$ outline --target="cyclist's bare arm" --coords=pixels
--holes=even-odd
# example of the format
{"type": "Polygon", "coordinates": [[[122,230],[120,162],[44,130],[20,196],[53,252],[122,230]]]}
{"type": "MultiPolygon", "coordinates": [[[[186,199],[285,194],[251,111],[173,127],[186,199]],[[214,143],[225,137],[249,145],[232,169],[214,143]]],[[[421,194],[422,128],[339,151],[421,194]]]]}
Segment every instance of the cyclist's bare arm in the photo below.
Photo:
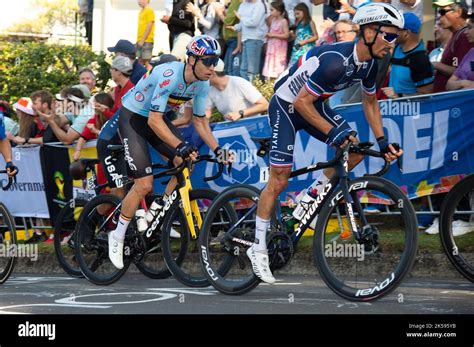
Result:
{"type": "Polygon", "coordinates": [[[193,123],[195,127],[195,128],[199,135],[212,151],[213,151],[218,147],[218,143],[214,136],[210,127],[208,118],[206,117],[202,117],[194,116],[193,119],[193,123]]]}
{"type": "Polygon", "coordinates": [[[325,134],[328,134],[329,132],[334,126],[325,120],[316,109],[313,104],[320,98],[314,96],[307,92],[305,88],[302,88],[296,97],[294,101],[294,106],[301,116],[314,127],[319,130],[325,134]]]}
{"type": "Polygon", "coordinates": [[[3,156],[5,160],[7,163],[12,161],[12,153],[11,146],[9,140],[5,138],[6,139],[0,140],[0,152],[3,156]]]}

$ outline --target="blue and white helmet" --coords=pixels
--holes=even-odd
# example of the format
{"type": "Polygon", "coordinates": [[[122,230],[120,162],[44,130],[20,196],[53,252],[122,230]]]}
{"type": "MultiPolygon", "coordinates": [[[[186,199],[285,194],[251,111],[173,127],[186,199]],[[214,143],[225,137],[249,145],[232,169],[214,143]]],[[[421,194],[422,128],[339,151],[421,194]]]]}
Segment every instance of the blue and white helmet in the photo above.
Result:
{"type": "Polygon", "coordinates": [[[192,38],[188,44],[186,48],[186,55],[190,56],[190,55],[198,57],[207,56],[219,56],[221,53],[221,49],[219,44],[217,40],[210,36],[206,35],[200,35],[192,38]]]}
{"type": "Polygon", "coordinates": [[[403,30],[404,24],[404,19],[402,14],[393,6],[389,4],[381,3],[368,3],[360,6],[357,10],[352,20],[352,22],[361,26],[368,24],[378,24],[386,26],[392,26],[403,30]]]}

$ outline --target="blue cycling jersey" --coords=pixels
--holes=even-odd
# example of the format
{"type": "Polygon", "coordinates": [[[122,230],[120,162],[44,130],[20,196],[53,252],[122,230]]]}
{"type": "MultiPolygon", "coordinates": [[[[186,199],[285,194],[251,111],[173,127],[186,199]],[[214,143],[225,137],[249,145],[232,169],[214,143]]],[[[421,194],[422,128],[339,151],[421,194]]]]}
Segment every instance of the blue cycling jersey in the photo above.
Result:
{"type": "Polygon", "coordinates": [[[179,62],[171,62],[159,65],[143,76],[137,84],[125,94],[122,100],[122,105],[129,110],[145,117],[148,117],[150,111],[164,113],[168,111],[176,109],[188,100],[193,99],[193,113],[195,116],[204,117],[206,108],[206,99],[209,88],[209,81],[195,81],[189,84],[186,83],[184,76],[185,63],[179,62]]]}
{"type": "Polygon", "coordinates": [[[0,112],[0,140],[2,140],[6,138],[5,124],[3,111],[1,109],[0,112]]]}
{"type": "Polygon", "coordinates": [[[361,83],[364,92],[371,95],[375,94],[376,90],[375,83],[377,71],[377,65],[376,60],[372,59],[364,62],[359,62],[356,52],[356,42],[342,42],[340,43],[320,46],[311,49],[286,71],[282,75],[275,83],[275,95],[288,102],[292,103],[300,91],[303,87],[311,94],[320,98],[328,98],[336,92],[347,88],[356,83],[361,83]]]}

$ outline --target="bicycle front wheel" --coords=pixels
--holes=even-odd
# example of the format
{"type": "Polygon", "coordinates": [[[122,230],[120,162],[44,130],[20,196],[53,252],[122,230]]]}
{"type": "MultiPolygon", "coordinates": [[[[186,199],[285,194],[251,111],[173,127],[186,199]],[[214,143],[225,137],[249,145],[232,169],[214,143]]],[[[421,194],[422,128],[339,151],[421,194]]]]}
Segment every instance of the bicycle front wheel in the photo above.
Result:
{"type": "Polygon", "coordinates": [[[355,301],[370,301],[383,297],[396,288],[412,267],[417,252],[417,223],[414,209],[406,195],[394,184],[386,179],[375,177],[357,178],[349,183],[349,191],[353,199],[358,201],[362,204],[377,204],[378,212],[369,213],[361,204],[357,209],[357,203],[352,204],[354,211],[355,223],[363,236],[362,240],[356,240],[355,236],[350,232],[349,223],[344,207],[345,202],[342,191],[339,187],[325,203],[318,217],[314,237],[314,244],[313,249],[316,265],[324,281],[335,293],[348,300],[355,301]],[[363,222],[363,216],[366,216],[366,223],[363,222]]]}
{"type": "Polygon", "coordinates": [[[4,283],[8,279],[12,272],[16,261],[16,256],[14,253],[10,253],[10,251],[13,251],[17,243],[16,231],[15,226],[14,219],[9,212],[6,207],[6,206],[0,203],[0,246],[5,253],[4,256],[0,256],[0,284],[4,283]]]}
{"type": "Polygon", "coordinates": [[[460,274],[472,282],[474,282],[474,242],[472,242],[474,235],[469,233],[473,231],[474,227],[474,175],[469,175],[453,187],[443,201],[440,217],[440,236],[443,247],[448,258],[460,274]],[[457,227],[456,233],[453,233],[453,226],[457,227]]]}
{"type": "MultiPolygon", "coordinates": [[[[198,238],[194,239],[192,238],[184,212],[182,209],[181,203],[178,199],[171,207],[165,219],[162,229],[162,241],[163,255],[166,263],[173,276],[180,282],[191,287],[204,287],[209,286],[209,282],[206,277],[201,268],[199,260],[199,251],[198,238]]],[[[190,200],[197,202],[202,220],[204,215],[214,199],[218,194],[216,191],[208,189],[197,189],[189,191],[190,200]]],[[[218,223],[228,223],[232,212],[229,207],[214,221],[214,226],[218,223]]],[[[200,227],[194,222],[194,227],[198,237],[200,233],[200,227]]]]}
{"type": "Polygon", "coordinates": [[[116,196],[109,194],[97,196],[87,203],[77,223],[75,233],[75,255],[84,276],[91,282],[98,285],[108,285],[114,283],[125,273],[131,262],[130,257],[125,256],[124,250],[124,265],[123,269],[117,269],[111,262],[108,255],[108,233],[114,231],[120,214],[121,200],[116,196]]]}

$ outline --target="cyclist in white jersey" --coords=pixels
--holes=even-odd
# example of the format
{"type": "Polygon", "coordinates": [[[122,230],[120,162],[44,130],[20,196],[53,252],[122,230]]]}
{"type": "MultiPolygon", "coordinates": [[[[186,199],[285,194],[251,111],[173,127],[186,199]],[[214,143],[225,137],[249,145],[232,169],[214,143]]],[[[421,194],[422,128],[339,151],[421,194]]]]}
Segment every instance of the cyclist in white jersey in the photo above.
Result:
{"type": "MultiPolygon", "coordinates": [[[[266,234],[269,227],[271,214],[274,208],[274,203],[282,191],[286,188],[293,163],[293,153],[295,134],[298,130],[305,129],[308,133],[331,146],[342,146],[348,141],[357,142],[356,138],[349,136],[351,129],[343,117],[332,110],[324,100],[337,91],[344,89],[356,83],[362,83],[364,113],[369,124],[377,139],[380,148],[388,160],[393,160],[402,155],[403,150],[396,151],[384,134],[381,115],[375,92],[375,76],[377,69],[376,58],[382,58],[392,49],[398,36],[398,31],[403,28],[404,22],[403,17],[397,9],[385,3],[370,3],[359,7],[352,21],[360,26],[360,34],[355,42],[340,43],[312,48],[275,83],[275,93],[270,101],[269,110],[269,118],[272,129],[272,142],[270,152],[270,174],[268,184],[262,192],[257,208],[255,241],[247,251],[255,274],[266,283],[274,283],[275,279],[270,271],[266,242],[266,234]]],[[[350,168],[354,167],[363,157],[350,154],[349,163],[350,168]]],[[[328,168],[320,177],[319,181],[327,182],[334,171],[328,168]]]]}

